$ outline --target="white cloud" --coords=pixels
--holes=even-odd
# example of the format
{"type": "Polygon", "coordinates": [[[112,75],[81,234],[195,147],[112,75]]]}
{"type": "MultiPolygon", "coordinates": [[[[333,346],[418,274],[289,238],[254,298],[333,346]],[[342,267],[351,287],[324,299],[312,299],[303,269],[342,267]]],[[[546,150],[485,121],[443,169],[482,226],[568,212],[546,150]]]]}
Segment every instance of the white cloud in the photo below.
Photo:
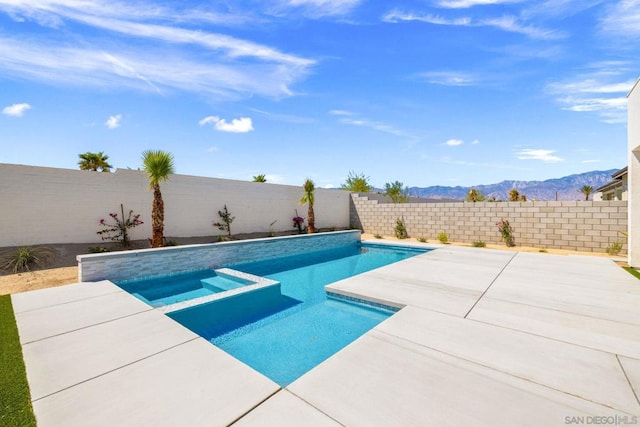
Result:
{"type": "Polygon", "coordinates": [[[213,125],[216,130],[224,132],[237,133],[246,133],[254,130],[251,118],[245,117],[234,119],[229,122],[216,116],[208,116],[199,121],[199,123],[201,126],[209,124],[213,125]]]}
{"type": "Polygon", "coordinates": [[[271,8],[271,13],[284,16],[290,15],[292,11],[298,11],[304,16],[311,18],[317,18],[346,15],[352,12],[363,0],[280,0],[271,8]]]}
{"type": "Polygon", "coordinates": [[[506,15],[496,18],[474,20],[470,17],[465,17],[450,19],[429,13],[425,14],[416,14],[394,10],[383,16],[382,21],[390,23],[398,23],[404,21],[417,21],[437,25],[455,26],[476,27],[493,27],[508,32],[521,34],[533,39],[547,40],[565,38],[565,34],[555,30],[546,29],[522,23],[517,17],[506,15]]]}
{"type": "Polygon", "coordinates": [[[95,0],[64,0],[28,1],[0,0],[0,11],[5,11],[16,20],[30,20],[49,28],[39,37],[10,36],[0,30],[0,71],[13,77],[57,84],[128,87],[159,92],[174,89],[224,98],[248,97],[255,94],[277,98],[294,94],[290,86],[307,75],[316,61],[280,51],[267,45],[222,34],[188,28],[198,22],[223,19],[186,6],[166,7],[153,4],[95,0]],[[74,21],[92,29],[74,38],[74,21]]]}
{"type": "Polygon", "coordinates": [[[474,139],[471,143],[473,145],[480,144],[480,141],[478,139],[474,139]]]}
{"type": "Polygon", "coordinates": [[[606,12],[601,19],[600,26],[603,31],[610,34],[627,39],[635,39],[640,37],[640,1],[636,0],[621,0],[606,9],[606,12]]]}
{"type": "Polygon", "coordinates": [[[448,139],[444,144],[448,146],[459,146],[464,144],[463,140],[457,139],[448,139]]]}
{"type": "Polygon", "coordinates": [[[633,86],[634,80],[625,77],[629,73],[625,70],[626,64],[618,62],[608,63],[602,63],[592,64],[592,72],[580,75],[571,80],[560,82],[554,82],[547,85],[546,90],[551,94],[556,96],[556,100],[565,110],[577,112],[588,112],[598,114],[603,122],[613,124],[625,123],[627,119],[627,102],[626,95],[633,86]]]}
{"type": "Polygon", "coordinates": [[[517,3],[523,0],[442,0],[437,3],[438,7],[447,8],[452,8],[456,9],[463,8],[470,8],[475,6],[488,5],[494,5],[512,3],[517,3]]]}
{"type": "Polygon", "coordinates": [[[367,119],[359,118],[358,115],[352,112],[343,110],[332,110],[328,113],[339,117],[338,122],[349,125],[369,128],[376,131],[389,134],[400,137],[416,140],[417,137],[395,127],[385,123],[367,119]]]}
{"type": "Polygon", "coordinates": [[[107,120],[106,119],[105,126],[110,129],[114,129],[120,127],[122,118],[122,114],[111,115],[107,120]]]}
{"type": "Polygon", "coordinates": [[[535,149],[523,149],[515,153],[517,158],[521,160],[537,160],[549,163],[561,162],[565,160],[555,155],[554,156],[555,150],[535,149]]]}
{"type": "Polygon", "coordinates": [[[208,147],[206,151],[211,153],[214,152],[218,152],[219,150],[219,148],[215,146],[208,147]]]}
{"type": "Polygon", "coordinates": [[[417,74],[417,78],[425,79],[427,83],[448,86],[468,86],[473,84],[477,81],[475,77],[467,73],[451,71],[434,71],[432,72],[426,72],[417,74]]]}
{"type": "Polygon", "coordinates": [[[27,103],[20,103],[16,104],[13,104],[2,109],[2,113],[8,116],[17,117],[22,117],[27,110],[31,109],[31,105],[27,103]]]}

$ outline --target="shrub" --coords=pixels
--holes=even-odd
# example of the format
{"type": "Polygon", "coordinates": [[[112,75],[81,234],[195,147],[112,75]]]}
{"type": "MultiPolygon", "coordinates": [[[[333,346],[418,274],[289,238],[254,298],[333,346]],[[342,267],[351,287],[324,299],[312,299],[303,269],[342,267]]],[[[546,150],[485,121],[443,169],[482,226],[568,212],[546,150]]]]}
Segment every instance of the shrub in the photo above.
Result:
{"type": "Polygon", "coordinates": [[[109,249],[104,247],[97,246],[95,247],[89,247],[88,250],[89,253],[101,253],[110,252],[110,250],[109,249]]]}
{"type": "Polygon", "coordinates": [[[545,248],[540,249],[538,252],[542,253],[546,253],[549,251],[545,248]]]}
{"type": "Polygon", "coordinates": [[[377,239],[382,239],[382,236],[379,234],[375,234],[373,237],[377,239]]]}
{"type": "Polygon", "coordinates": [[[109,216],[113,219],[114,223],[108,223],[105,219],[101,219],[99,223],[104,229],[96,233],[100,235],[102,240],[108,240],[120,242],[123,247],[130,247],[130,240],[128,230],[142,224],[139,214],[133,214],[133,210],[130,210],[126,219],[124,217],[124,209],[121,203],[121,211],[122,219],[119,218],[117,213],[110,213],[109,216]]]}
{"type": "Polygon", "coordinates": [[[606,248],[606,251],[608,255],[614,256],[618,255],[622,249],[623,244],[619,241],[615,241],[606,248]]]}
{"type": "Polygon", "coordinates": [[[502,239],[505,243],[507,247],[511,247],[515,246],[515,242],[513,234],[513,229],[510,224],[508,220],[503,219],[502,221],[495,223],[498,227],[501,234],[502,239]]]}
{"type": "Polygon", "coordinates": [[[273,226],[277,221],[278,220],[274,220],[269,226],[268,236],[270,237],[274,237],[276,236],[276,232],[273,228],[273,226]]]}
{"type": "Polygon", "coordinates": [[[427,239],[424,237],[419,237],[418,236],[417,241],[423,243],[427,243],[427,239]]]}
{"type": "Polygon", "coordinates": [[[227,236],[230,240],[231,236],[231,224],[235,218],[230,214],[225,203],[223,211],[218,211],[218,214],[222,220],[222,222],[213,223],[213,226],[217,227],[219,230],[227,232],[227,236]]]}
{"type": "Polygon", "coordinates": [[[303,234],[304,218],[298,215],[297,208],[295,211],[296,216],[292,218],[294,228],[297,228],[299,234],[303,234]]]}
{"type": "Polygon", "coordinates": [[[409,237],[406,228],[403,218],[397,218],[396,220],[396,224],[394,229],[395,233],[395,236],[399,239],[405,239],[409,237]]]}
{"type": "Polygon", "coordinates": [[[473,247],[486,247],[486,243],[480,240],[476,241],[475,240],[472,244],[473,247]]]}
{"type": "Polygon", "coordinates": [[[30,267],[34,265],[44,268],[46,259],[51,255],[51,251],[47,248],[42,247],[38,248],[28,247],[20,247],[14,250],[7,250],[0,255],[0,266],[3,270],[15,273],[26,271],[30,271],[30,267]]]}
{"type": "Polygon", "coordinates": [[[448,235],[447,233],[443,231],[437,237],[438,241],[443,244],[447,244],[449,240],[448,235]]]}

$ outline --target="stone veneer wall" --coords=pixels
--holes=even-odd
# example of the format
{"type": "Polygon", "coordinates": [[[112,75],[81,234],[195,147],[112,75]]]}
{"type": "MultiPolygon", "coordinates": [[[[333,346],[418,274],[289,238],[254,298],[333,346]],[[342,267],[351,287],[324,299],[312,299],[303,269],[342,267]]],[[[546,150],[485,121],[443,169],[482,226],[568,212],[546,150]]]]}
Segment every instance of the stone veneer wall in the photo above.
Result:
{"type": "Polygon", "coordinates": [[[115,281],[157,276],[209,268],[217,268],[232,263],[245,262],[294,255],[312,251],[328,250],[353,244],[360,241],[360,230],[351,230],[309,235],[299,235],[240,241],[235,241],[201,245],[194,245],[83,255],[77,256],[79,281],[89,282],[108,279],[115,281]]]}
{"type": "Polygon", "coordinates": [[[437,235],[446,231],[450,241],[469,243],[480,240],[486,243],[503,244],[496,222],[506,218],[513,227],[516,245],[590,252],[606,252],[606,247],[617,241],[623,243],[622,255],[627,251],[627,237],[620,232],[627,232],[627,201],[568,201],[494,202],[416,203],[396,204],[379,202],[357,194],[352,194],[351,209],[351,226],[367,233],[389,236],[395,236],[394,228],[398,217],[404,219],[410,237],[423,237],[432,242],[437,242],[437,235]]]}

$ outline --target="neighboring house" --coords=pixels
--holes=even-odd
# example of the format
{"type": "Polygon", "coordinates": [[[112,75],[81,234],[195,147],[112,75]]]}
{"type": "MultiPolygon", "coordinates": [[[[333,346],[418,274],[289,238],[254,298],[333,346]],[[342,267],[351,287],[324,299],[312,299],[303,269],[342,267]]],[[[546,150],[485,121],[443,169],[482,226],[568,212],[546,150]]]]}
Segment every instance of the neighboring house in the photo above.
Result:
{"type": "Polygon", "coordinates": [[[613,180],[595,190],[593,199],[594,201],[619,200],[627,200],[627,181],[628,168],[626,167],[617,171],[611,175],[612,179],[613,180]]]}

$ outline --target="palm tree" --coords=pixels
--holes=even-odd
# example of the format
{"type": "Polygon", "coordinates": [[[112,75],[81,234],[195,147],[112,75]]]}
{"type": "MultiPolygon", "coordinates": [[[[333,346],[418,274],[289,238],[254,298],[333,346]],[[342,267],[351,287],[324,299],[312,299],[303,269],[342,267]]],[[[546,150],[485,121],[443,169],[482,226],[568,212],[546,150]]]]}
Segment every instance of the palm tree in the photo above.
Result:
{"type": "Polygon", "coordinates": [[[150,187],[153,191],[152,214],[151,212],[152,224],[152,236],[149,240],[152,248],[164,247],[164,204],[159,186],[160,182],[168,180],[170,174],[174,173],[174,165],[173,154],[159,150],[147,150],[142,153],[143,161],[143,170],[148,174],[150,187]]]}
{"type": "Polygon", "coordinates": [[[585,186],[581,187],[578,191],[585,195],[585,200],[588,201],[589,199],[590,193],[591,195],[593,191],[593,187],[588,185],[583,185],[585,186]]]}
{"type": "Polygon", "coordinates": [[[266,176],[263,174],[258,174],[260,175],[253,176],[253,182],[264,183],[268,182],[267,181],[266,176]]]}
{"type": "Polygon", "coordinates": [[[112,167],[107,161],[109,157],[102,152],[94,153],[90,152],[86,152],[86,153],[78,155],[80,159],[78,162],[79,168],[82,170],[98,171],[99,168],[103,172],[109,172],[112,167]]]}
{"type": "Polygon", "coordinates": [[[311,179],[307,178],[303,186],[304,190],[304,194],[300,201],[301,205],[302,204],[308,203],[308,219],[307,217],[308,228],[307,229],[309,234],[315,233],[315,218],[314,211],[313,207],[315,198],[314,194],[315,188],[315,184],[311,179]]]}
{"type": "Polygon", "coordinates": [[[520,193],[515,189],[513,189],[509,191],[509,201],[519,201],[520,195],[520,193]]]}

